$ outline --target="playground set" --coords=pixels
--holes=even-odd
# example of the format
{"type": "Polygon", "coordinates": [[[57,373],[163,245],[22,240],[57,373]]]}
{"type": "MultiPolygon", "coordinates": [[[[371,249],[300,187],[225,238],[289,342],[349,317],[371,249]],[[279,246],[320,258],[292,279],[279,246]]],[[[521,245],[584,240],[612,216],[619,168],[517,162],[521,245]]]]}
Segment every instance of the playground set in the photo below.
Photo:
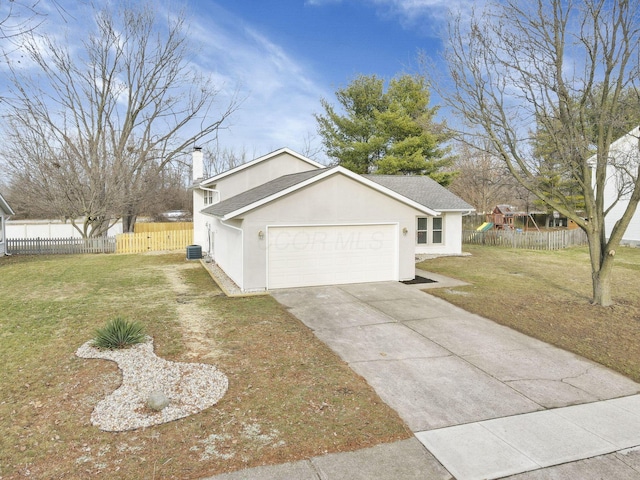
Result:
{"type": "Polygon", "coordinates": [[[479,232],[485,232],[493,229],[500,230],[514,230],[520,228],[516,228],[516,220],[521,219],[523,230],[526,231],[531,229],[530,222],[537,232],[540,230],[531,213],[514,211],[510,205],[497,205],[492,212],[486,215],[486,221],[476,229],[479,232]]]}

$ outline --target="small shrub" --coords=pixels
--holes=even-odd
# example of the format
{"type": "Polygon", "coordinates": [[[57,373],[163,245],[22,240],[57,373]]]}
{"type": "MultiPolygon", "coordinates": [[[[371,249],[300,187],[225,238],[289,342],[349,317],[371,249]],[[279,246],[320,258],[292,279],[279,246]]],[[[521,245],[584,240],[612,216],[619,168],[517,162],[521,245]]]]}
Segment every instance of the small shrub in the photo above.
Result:
{"type": "Polygon", "coordinates": [[[136,344],[142,343],[146,338],[144,331],[143,326],[136,322],[130,322],[120,317],[116,317],[108,322],[106,326],[96,330],[93,342],[94,347],[106,349],[121,349],[136,344]]]}

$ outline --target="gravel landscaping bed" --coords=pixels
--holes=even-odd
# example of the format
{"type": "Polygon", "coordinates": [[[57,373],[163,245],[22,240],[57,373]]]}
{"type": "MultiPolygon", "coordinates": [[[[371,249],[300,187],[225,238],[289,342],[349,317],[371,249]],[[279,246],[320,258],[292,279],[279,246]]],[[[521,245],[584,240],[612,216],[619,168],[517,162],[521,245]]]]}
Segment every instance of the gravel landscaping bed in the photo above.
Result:
{"type": "Polygon", "coordinates": [[[91,416],[91,422],[102,430],[109,431],[125,431],[164,423],[194,414],[217,403],[228,389],[228,378],[214,366],[207,364],[174,362],[163,359],[155,355],[151,337],[146,342],[123,349],[109,350],[101,350],[93,347],[90,340],[76,350],[77,357],[92,359],[104,359],[116,362],[122,373],[122,383],[120,387],[96,405],[91,416]],[[159,392],[170,400],[167,406],[158,411],[152,410],[147,404],[150,394],[159,392]]]}

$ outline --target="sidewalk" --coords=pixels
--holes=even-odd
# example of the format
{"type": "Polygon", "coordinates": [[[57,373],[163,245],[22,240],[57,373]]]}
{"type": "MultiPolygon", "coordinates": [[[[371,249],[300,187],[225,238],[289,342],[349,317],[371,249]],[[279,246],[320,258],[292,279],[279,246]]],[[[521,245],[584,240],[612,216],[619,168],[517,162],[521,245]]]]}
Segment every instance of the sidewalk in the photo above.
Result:
{"type": "Polygon", "coordinates": [[[352,452],[330,454],[287,464],[254,468],[216,476],[204,480],[372,480],[448,480],[453,478],[424,447],[418,440],[412,438],[407,440],[377,446],[352,452]]]}

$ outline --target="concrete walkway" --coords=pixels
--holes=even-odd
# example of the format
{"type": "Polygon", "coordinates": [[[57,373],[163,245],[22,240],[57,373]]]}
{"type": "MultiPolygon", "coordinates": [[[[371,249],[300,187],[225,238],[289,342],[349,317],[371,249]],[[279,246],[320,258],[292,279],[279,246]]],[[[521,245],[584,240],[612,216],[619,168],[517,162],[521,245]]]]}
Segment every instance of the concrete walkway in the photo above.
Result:
{"type": "Polygon", "coordinates": [[[417,274],[438,280],[438,284],[407,285],[392,282],[279,290],[271,294],[366,379],[384,401],[397,411],[414,433],[416,438],[355,452],[329,455],[291,464],[250,470],[214,477],[221,480],[287,478],[340,479],[345,478],[410,479],[416,478],[469,480],[511,477],[517,480],[595,478],[640,479],[640,385],[597,364],[464,311],[420,290],[425,288],[452,285],[456,282],[424,272],[417,274]]]}

